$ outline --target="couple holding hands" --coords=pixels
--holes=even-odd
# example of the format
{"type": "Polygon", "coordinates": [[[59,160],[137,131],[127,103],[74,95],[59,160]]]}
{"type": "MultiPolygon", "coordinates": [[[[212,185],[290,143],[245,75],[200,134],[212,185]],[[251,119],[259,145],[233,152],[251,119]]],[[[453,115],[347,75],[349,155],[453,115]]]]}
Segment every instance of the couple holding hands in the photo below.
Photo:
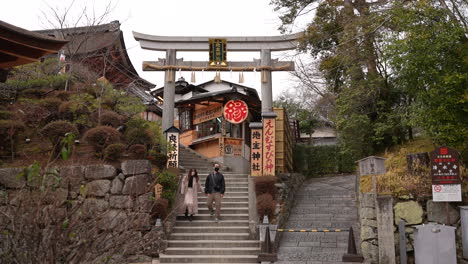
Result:
{"type": "MultiPolygon", "coordinates": [[[[209,174],[206,179],[204,192],[207,197],[207,205],[211,215],[215,214],[215,222],[218,222],[220,218],[221,202],[221,198],[223,198],[225,190],[225,183],[223,174],[219,172],[220,164],[214,164],[214,171],[209,174]],[[213,202],[215,202],[216,212],[213,208],[213,202]]],[[[184,202],[178,213],[185,214],[189,221],[193,221],[193,215],[198,213],[198,192],[204,190],[201,186],[198,174],[196,169],[189,169],[188,175],[184,176],[182,183],[181,192],[184,196],[184,202]]]]}

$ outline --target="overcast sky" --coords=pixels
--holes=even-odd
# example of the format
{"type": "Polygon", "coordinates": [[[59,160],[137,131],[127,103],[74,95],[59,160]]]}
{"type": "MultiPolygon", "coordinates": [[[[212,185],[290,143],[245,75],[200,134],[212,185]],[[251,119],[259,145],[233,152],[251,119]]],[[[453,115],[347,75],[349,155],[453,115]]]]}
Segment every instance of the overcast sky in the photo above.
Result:
{"type": "MultiPolygon", "coordinates": [[[[115,7],[106,22],[119,20],[121,24],[121,29],[124,33],[125,41],[129,56],[135,68],[141,76],[159,87],[163,86],[164,78],[162,72],[143,72],[141,68],[142,61],[149,60],[154,60],[165,57],[165,53],[141,49],[137,41],[133,38],[132,31],[155,35],[180,36],[270,36],[281,35],[277,28],[280,22],[277,14],[269,4],[270,0],[118,0],[111,1],[115,7]]],[[[50,28],[43,13],[51,14],[50,9],[47,5],[60,10],[69,5],[72,0],[12,0],[10,1],[2,1],[2,8],[0,8],[0,19],[8,23],[30,30],[50,28]]],[[[291,75],[285,72],[273,72],[273,94],[275,98],[281,91],[293,88],[295,84],[291,75]]],[[[94,9],[97,14],[101,14],[104,6],[109,0],[75,0],[72,17],[74,17],[86,6],[88,10],[94,9]]],[[[260,73],[244,73],[245,79],[244,85],[256,88],[260,95],[260,73]]],[[[228,60],[251,60],[260,56],[258,52],[240,53],[227,53],[228,60]]],[[[182,57],[186,60],[208,60],[208,53],[186,53],[178,52],[178,58],[182,57]]],[[[200,83],[214,79],[215,72],[196,72],[196,83],[200,83]]],[[[221,78],[228,81],[238,82],[238,73],[221,72],[221,78]]],[[[292,60],[288,56],[292,54],[278,53],[273,53],[274,57],[286,60],[292,60]]],[[[182,76],[190,82],[190,72],[181,72],[182,76]]],[[[179,78],[178,72],[175,78],[179,78]]]]}

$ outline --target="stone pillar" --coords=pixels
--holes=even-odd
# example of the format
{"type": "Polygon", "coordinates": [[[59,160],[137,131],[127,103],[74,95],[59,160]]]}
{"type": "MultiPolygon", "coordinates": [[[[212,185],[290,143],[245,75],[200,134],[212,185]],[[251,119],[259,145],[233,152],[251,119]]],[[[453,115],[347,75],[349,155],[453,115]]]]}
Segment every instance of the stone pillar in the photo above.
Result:
{"type": "MultiPolygon", "coordinates": [[[[272,75],[271,70],[262,70],[261,75],[262,82],[261,83],[261,96],[262,110],[261,108],[262,113],[266,113],[274,111],[272,109],[273,100],[272,95],[272,75]]],[[[261,52],[261,66],[264,67],[270,67],[271,65],[271,50],[262,49],[261,52]]]]}
{"type": "MultiPolygon", "coordinates": [[[[170,128],[174,125],[174,108],[175,102],[174,104],[175,96],[175,70],[165,70],[165,81],[163,94],[164,100],[163,108],[162,127],[162,131],[165,131],[170,128]]],[[[174,66],[176,63],[176,50],[172,49],[168,49],[166,52],[166,66],[174,66]]]]}
{"type": "Polygon", "coordinates": [[[377,217],[378,242],[379,248],[379,263],[384,264],[396,264],[395,255],[394,228],[393,221],[394,221],[393,210],[393,200],[392,196],[377,196],[377,202],[376,206],[377,212],[376,219],[377,217]]]}
{"type": "Polygon", "coordinates": [[[468,206],[460,206],[461,223],[462,233],[462,238],[463,254],[463,258],[466,260],[468,260],[468,206]]]}

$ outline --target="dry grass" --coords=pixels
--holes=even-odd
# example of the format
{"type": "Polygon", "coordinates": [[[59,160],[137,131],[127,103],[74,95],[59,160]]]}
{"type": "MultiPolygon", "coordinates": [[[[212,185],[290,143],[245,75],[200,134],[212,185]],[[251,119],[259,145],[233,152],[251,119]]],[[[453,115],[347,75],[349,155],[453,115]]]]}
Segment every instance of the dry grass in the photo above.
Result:
{"type": "MultiPolygon", "coordinates": [[[[418,168],[418,173],[408,173],[407,168],[406,155],[415,153],[430,152],[436,148],[428,138],[420,138],[394,148],[385,152],[382,156],[386,158],[385,164],[387,169],[387,174],[377,176],[377,190],[379,194],[391,194],[397,197],[411,196],[415,198],[432,195],[431,184],[431,180],[429,168],[418,168]]],[[[372,188],[372,176],[362,176],[360,185],[361,192],[371,192],[372,188]]],[[[460,166],[461,178],[463,179],[468,177],[466,168],[464,166],[460,166]]],[[[462,187],[462,192],[466,194],[468,191],[468,183],[464,180],[462,187]]]]}

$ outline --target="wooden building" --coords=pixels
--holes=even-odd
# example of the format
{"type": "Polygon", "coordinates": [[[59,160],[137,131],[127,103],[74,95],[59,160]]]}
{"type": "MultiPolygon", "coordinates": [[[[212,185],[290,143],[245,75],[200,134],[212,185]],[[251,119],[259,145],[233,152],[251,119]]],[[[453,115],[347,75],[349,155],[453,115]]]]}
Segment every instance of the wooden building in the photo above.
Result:
{"type": "Polygon", "coordinates": [[[294,138],[290,123],[285,108],[273,108],[273,110],[277,115],[276,119],[275,134],[275,160],[276,158],[275,167],[275,171],[278,173],[285,173],[293,171],[293,160],[292,149],[294,142],[294,138]]]}
{"type": "MultiPolygon", "coordinates": [[[[181,144],[190,148],[213,161],[219,162],[228,166],[235,171],[248,173],[250,169],[250,134],[249,123],[255,121],[259,122],[261,119],[261,102],[256,90],[245,86],[225,81],[219,83],[211,81],[198,85],[193,85],[180,78],[175,84],[175,106],[177,110],[174,117],[175,121],[175,126],[179,128],[181,132],[180,139],[181,144]],[[240,100],[246,103],[248,110],[247,115],[245,120],[239,123],[232,123],[225,116],[223,112],[226,105],[230,100],[238,101],[240,100]]],[[[163,101],[163,87],[153,92],[153,96],[163,101]]]]}

